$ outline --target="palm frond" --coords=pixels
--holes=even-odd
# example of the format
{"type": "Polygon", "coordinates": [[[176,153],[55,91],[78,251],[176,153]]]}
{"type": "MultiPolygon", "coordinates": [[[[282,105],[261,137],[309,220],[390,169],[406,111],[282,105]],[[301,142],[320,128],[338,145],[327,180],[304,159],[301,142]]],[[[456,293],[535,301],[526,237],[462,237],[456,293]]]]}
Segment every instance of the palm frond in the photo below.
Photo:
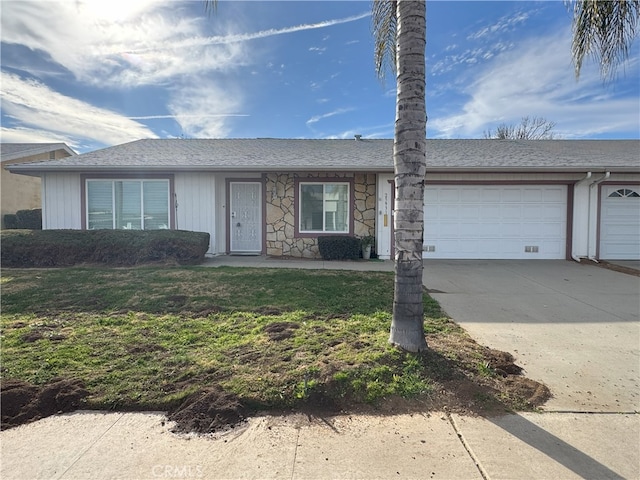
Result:
{"type": "Polygon", "coordinates": [[[638,28],[640,21],[640,0],[565,0],[566,5],[573,10],[573,32],[572,53],[576,77],[579,77],[585,56],[591,55],[599,64],[602,78],[610,78],[617,72],[617,67],[628,58],[629,50],[638,33],[638,28]]]}
{"type": "Polygon", "coordinates": [[[218,0],[205,0],[204,3],[204,8],[207,15],[211,15],[216,13],[218,0]]]}
{"type": "Polygon", "coordinates": [[[376,74],[383,80],[388,69],[395,73],[396,67],[396,40],[397,24],[396,13],[397,1],[391,0],[374,0],[372,3],[372,28],[375,45],[374,55],[376,74]]]}

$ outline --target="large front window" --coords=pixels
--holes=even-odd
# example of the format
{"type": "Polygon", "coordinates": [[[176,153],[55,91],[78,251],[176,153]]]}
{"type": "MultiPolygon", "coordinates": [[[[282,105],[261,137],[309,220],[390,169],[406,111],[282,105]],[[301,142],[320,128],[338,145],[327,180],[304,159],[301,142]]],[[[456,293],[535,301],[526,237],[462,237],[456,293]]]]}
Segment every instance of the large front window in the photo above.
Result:
{"type": "Polygon", "coordinates": [[[305,183],[301,182],[299,194],[299,232],[325,232],[348,233],[349,229],[349,183],[305,183]]]}
{"type": "Polygon", "coordinates": [[[86,180],[87,229],[128,229],[141,230],[168,229],[170,225],[169,216],[169,180],[86,180]]]}

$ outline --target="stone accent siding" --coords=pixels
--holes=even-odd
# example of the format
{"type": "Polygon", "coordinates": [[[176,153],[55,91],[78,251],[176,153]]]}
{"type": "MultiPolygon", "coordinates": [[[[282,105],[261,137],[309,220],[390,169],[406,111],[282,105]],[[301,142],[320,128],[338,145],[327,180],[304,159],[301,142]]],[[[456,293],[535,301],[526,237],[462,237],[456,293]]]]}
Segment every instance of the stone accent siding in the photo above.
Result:
{"type": "Polygon", "coordinates": [[[295,179],[312,178],[345,178],[354,179],[354,197],[350,200],[355,209],[350,212],[353,217],[354,235],[358,237],[375,234],[376,202],[376,175],[365,173],[343,173],[339,174],[329,173],[304,174],[284,173],[267,173],[265,177],[266,225],[266,254],[272,256],[283,256],[301,258],[316,258],[320,257],[316,238],[301,238],[295,236],[295,214],[294,197],[295,179]]]}

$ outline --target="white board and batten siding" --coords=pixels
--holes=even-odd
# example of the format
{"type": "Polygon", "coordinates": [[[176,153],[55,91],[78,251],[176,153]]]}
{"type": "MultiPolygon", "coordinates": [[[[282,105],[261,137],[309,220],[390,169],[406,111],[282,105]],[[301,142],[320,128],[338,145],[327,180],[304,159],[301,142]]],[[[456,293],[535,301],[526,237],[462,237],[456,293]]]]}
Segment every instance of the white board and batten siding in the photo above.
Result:
{"type": "Polygon", "coordinates": [[[566,255],[567,185],[431,185],[425,191],[425,226],[423,258],[454,259],[564,259],[566,255]]]}
{"type": "Polygon", "coordinates": [[[43,229],[82,229],[81,192],[81,183],[80,174],[76,173],[47,173],[43,175],[42,188],[43,229]]]}
{"type": "Polygon", "coordinates": [[[175,173],[174,186],[177,204],[175,222],[175,228],[182,230],[205,232],[210,234],[210,245],[208,253],[215,253],[216,239],[216,227],[215,174],[202,172],[175,173]]]}
{"type": "Polygon", "coordinates": [[[600,230],[600,247],[599,258],[605,260],[640,260],[640,185],[603,185],[601,191],[600,230]]]}

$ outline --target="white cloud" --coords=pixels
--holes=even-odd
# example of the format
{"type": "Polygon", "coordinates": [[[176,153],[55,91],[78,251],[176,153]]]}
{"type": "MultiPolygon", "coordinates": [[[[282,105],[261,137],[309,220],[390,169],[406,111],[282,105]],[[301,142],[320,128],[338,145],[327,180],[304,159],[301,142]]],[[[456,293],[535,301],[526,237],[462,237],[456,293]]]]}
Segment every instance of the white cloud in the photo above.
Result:
{"type": "Polygon", "coordinates": [[[52,132],[41,130],[22,127],[14,128],[3,127],[0,129],[2,142],[11,143],[64,143],[73,148],[77,148],[77,140],[73,137],[52,132]]]}
{"type": "MultiPolygon", "coordinates": [[[[35,80],[25,80],[15,75],[3,72],[1,101],[3,114],[20,124],[32,129],[43,130],[65,138],[89,138],[104,144],[111,145],[142,138],[156,138],[155,134],[143,125],[112,111],[93,106],[84,102],[64,95],[35,80]]],[[[14,136],[26,130],[12,130],[14,136]]]]}
{"type": "MultiPolygon", "coordinates": [[[[180,126],[184,135],[202,137],[223,137],[229,134],[230,117],[241,116],[243,96],[221,85],[232,84],[229,74],[260,61],[260,50],[248,43],[253,40],[334,26],[359,20],[370,15],[368,11],[357,15],[314,23],[238,34],[237,19],[216,19],[215,28],[231,33],[206,37],[205,28],[211,28],[211,19],[193,16],[194,2],[180,2],[169,0],[85,0],[37,1],[23,0],[3,2],[1,36],[4,48],[20,45],[32,50],[40,60],[38,64],[14,56],[14,65],[3,64],[3,74],[7,67],[46,79],[71,73],[79,86],[124,90],[129,88],[153,85],[168,91],[167,108],[180,126]]],[[[7,78],[14,88],[3,97],[3,113],[14,117],[16,126],[20,123],[70,135],[81,135],[111,144],[136,138],[153,136],[152,132],[135,120],[152,120],[160,116],[150,114],[127,118],[67,97],[46,87],[43,83],[23,80],[8,73],[7,78]],[[61,118],[48,100],[56,97],[63,112],[61,118]]],[[[283,75],[285,64],[273,67],[278,74],[283,75]]]]}
{"type": "Polygon", "coordinates": [[[230,132],[228,117],[249,116],[237,113],[242,103],[242,96],[231,87],[223,89],[215,85],[203,81],[190,86],[186,86],[176,89],[170,102],[168,108],[181,128],[184,135],[188,137],[199,138],[225,138],[230,132]]]}
{"type": "Polygon", "coordinates": [[[180,3],[148,0],[127,0],[122,6],[101,0],[89,1],[40,2],[22,1],[2,2],[2,41],[7,44],[17,44],[45,53],[55,62],[71,72],[78,80],[94,85],[122,87],[163,83],[176,76],[197,74],[202,72],[225,71],[244,65],[250,57],[241,43],[231,42],[210,47],[205,43],[198,46],[196,41],[203,26],[203,19],[182,17],[180,11],[180,3]],[[192,48],[177,47],[186,42],[193,42],[192,48]]]}
{"type": "MultiPolygon", "coordinates": [[[[481,137],[484,131],[500,123],[518,123],[523,116],[538,116],[556,122],[556,132],[565,137],[582,137],[614,131],[637,131],[639,127],[639,101],[637,97],[617,98],[603,85],[596,68],[584,68],[579,83],[575,79],[570,57],[570,38],[568,30],[559,34],[531,39],[518,45],[512,50],[496,55],[480,67],[471,67],[459,77],[465,82],[461,92],[469,99],[455,112],[455,105],[447,104],[446,114],[430,112],[429,129],[437,131],[437,136],[449,138],[481,137]]],[[[628,68],[637,68],[637,57],[628,68]]]]}
{"type": "Polygon", "coordinates": [[[533,13],[531,10],[527,12],[518,12],[511,15],[507,15],[502,17],[490,25],[484,27],[468,36],[467,40],[476,40],[495,35],[499,35],[517,28],[531,17],[533,13]]]}
{"type": "Polygon", "coordinates": [[[319,115],[315,115],[305,122],[308,126],[318,122],[325,119],[338,115],[342,114],[347,113],[354,110],[353,108],[340,108],[330,112],[319,115]]]}
{"type": "Polygon", "coordinates": [[[16,2],[3,2],[2,29],[2,41],[7,44],[21,44],[32,50],[44,52],[49,55],[54,62],[65,67],[78,77],[84,77],[87,70],[92,70],[96,64],[105,62],[97,61],[97,57],[107,44],[119,44],[126,41],[127,35],[132,35],[131,39],[138,39],[142,36],[150,34],[146,20],[140,22],[138,33],[127,27],[127,22],[116,22],[104,20],[99,17],[100,9],[93,3],[14,1],[16,2]]]}
{"type": "Polygon", "coordinates": [[[2,42],[9,44],[18,44],[47,53],[54,62],[72,72],[77,79],[93,84],[121,87],[163,83],[177,76],[195,75],[210,72],[226,72],[251,63],[253,56],[247,45],[248,41],[353,22],[369,16],[369,12],[344,18],[248,33],[233,33],[215,36],[203,36],[203,27],[207,24],[205,18],[184,17],[181,10],[193,4],[172,1],[136,0],[80,0],[76,1],[18,1],[2,2],[2,42]]]}

